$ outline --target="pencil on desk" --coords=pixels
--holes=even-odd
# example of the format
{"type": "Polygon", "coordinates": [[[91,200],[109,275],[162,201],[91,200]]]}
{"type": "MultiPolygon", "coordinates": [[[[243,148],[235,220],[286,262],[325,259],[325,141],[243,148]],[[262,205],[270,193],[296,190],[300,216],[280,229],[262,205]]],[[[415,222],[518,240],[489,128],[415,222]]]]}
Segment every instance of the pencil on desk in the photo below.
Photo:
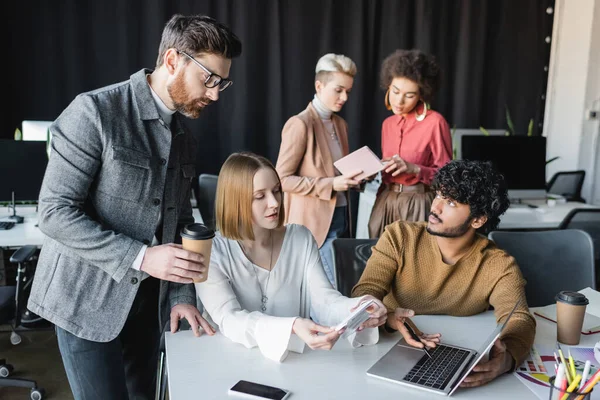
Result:
{"type": "Polygon", "coordinates": [[[572,382],[567,389],[567,393],[564,394],[561,400],[567,400],[570,396],[574,389],[575,391],[581,379],[581,375],[576,375],[572,382]]]}
{"type": "Polygon", "coordinates": [[[559,363],[557,370],[556,375],[553,386],[556,388],[560,389],[558,398],[562,397],[566,388],[565,384],[566,384],[567,381],[565,375],[565,365],[561,363],[559,363]]]}
{"type": "Polygon", "coordinates": [[[583,389],[588,378],[591,367],[591,362],[588,360],[586,360],[584,368],[582,375],[582,378],[580,384],[580,389],[583,389]]]}
{"type": "Polygon", "coordinates": [[[572,377],[574,377],[576,374],[576,369],[574,364],[574,360],[571,354],[569,349],[568,357],[570,369],[572,377]]]}
{"type": "Polygon", "coordinates": [[[585,385],[582,391],[580,392],[585,393],[583,394],[578,396],[576,400],[583,400],[586,394],[590,392],[593,388],[600,380],[600,370],[597,370],[592,376],[585,385]]]}
{"type": "Polygon", "coordinates": [[[569,384],[571,384],[572,380],[570,369],[570,368],[566,361],[564,357],[564,355],[560,347],[560,345],[556,344],[559,346],[558,351],[560,358],[561,362],[565,365],[565,375],[569,384]]]}

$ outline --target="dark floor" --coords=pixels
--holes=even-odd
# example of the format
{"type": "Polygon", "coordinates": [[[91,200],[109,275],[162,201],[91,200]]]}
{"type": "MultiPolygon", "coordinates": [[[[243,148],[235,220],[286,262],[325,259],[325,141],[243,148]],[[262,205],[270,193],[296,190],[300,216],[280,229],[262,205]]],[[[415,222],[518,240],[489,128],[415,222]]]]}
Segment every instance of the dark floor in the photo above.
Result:
{"type": "MultiPolygon", "coordinates": [[[[43,400],[73,400],[73,396],[70,390],[58,348],[56,337],[54,329],[30,331],[20,331],[19,334],[22,338],[22,342],[14,347],[10,342],[10,331],[7,331],[6,326],[0,326],[0,359],[5,358],[6,362],[13,365],[14,370],[10,377],[25,379],[35,379],[39,387],[45,388],[46,394],[43,400]]],[[[29,389],[0,387],[0,400],[29,400],[29,389]]]]}

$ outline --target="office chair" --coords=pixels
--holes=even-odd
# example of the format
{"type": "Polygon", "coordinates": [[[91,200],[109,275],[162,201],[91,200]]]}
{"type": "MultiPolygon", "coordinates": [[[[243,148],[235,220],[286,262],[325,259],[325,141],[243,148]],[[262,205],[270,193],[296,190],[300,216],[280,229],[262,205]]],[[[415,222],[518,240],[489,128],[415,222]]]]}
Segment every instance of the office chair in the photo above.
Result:
{"type": "Polygon", "coordinates": [[[378,239],[338,238],[333,241],[332,245],[334,253],[335,267],[334,275],[335,277],[337,290],[345,296],[350,297],[352,289],[359,280],[366,266],[367,261],[371,255],[371,249],[376,243],[378,239]]]}
{"type": "Polygon", "coordinates": [[[581,197],[581,192],[585,176],[585,170],[577,170],[575,171],[562,171],[554,174],[548,183],[546,188],[548,193],[562,195],[569,201],[584,202],[586,201],[581,197]]]}
{"type": "MultiPolygon", "coordinates": [[[[32,272],[32,266],[36,258],[37,246],[24,246],[15,252],[10,258],[10,262],[17,264],[16,286],[4,286],[0,287],[0,323],[4,324],[12,322],[11,344],[16,345],[20,343],[21,339],[15,329],[21,325],[22,312],[25,306],[25,298],[24,294],[31,284],[33,275],[32,272]]],[[[9,387],[17,387],[30,388],[30,400],[42,400],[45,393],[44,389],[38,387],[36,381],[28,379],[9,378],[13,370],[12,365],[6,363],[6,359],[0,359],[0,386],[9,387]]]]}
{"type": "Polygon", "coordinates": [[[215,228],[215,205],[216,189],[218,176],[210,174],[200,174],[198,181],[198,187],[197,200],[198,208],[203,220],[203,224],[214,230],[215,228]]]}
{"type": "Polygon", "coordinates": [[[586,208],[577,208],[572,210],[568,213],[560,224],[559,229],[579,229],[588,233],[592,239],[594,250],[594,258],[597,272],[600,267],[600,209],[586,208]]]}
{"type": "Polygon", "coordinates": [[[596,288],[592,240],[589,234],[581,230],[575,229],[539,231],[528,232],[494,231],[489,234],[489,239],[495,242],[498,247],[504,250],[515,258],[526,281],[525,289],[527,301],[530,307],[545,306],[556,302],[555,295],[562,290],[578,291],[587,287],[596,288]]]}

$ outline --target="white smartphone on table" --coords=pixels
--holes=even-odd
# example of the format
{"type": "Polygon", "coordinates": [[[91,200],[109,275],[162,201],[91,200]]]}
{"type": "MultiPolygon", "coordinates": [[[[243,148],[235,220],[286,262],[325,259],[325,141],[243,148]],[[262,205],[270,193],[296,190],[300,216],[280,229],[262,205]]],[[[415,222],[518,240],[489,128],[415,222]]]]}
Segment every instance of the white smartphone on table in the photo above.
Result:
{"type": "Polygon", "coordinates": [[[240,380],[233,386],[229,389],[228,394],[234,396],[244,398],[252,399],[285,400],[291,395],[290,391],[275,387],[244,380],[240,380]]]}
{"type": "Polygon", "coordinates": [[[376,304],[374,300],[371,299],[364,302],[347,317],[344,320],[334,327],[334,330],[338,331],[346,327],[346,329],[342,336],[347,336],[355,332],[360,326],[362,324],[370,318],[370,313],[366,310],[372,305],[376,304]]]}

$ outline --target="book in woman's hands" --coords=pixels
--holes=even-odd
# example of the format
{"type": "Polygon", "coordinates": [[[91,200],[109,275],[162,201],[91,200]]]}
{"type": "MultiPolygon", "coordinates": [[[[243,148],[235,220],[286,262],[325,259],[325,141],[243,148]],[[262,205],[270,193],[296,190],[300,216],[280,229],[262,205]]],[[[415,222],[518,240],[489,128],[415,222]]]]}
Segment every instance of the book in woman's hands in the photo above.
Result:
{"type": "Polygon", "coordinates": [[[385,168],[385,164],[381,161],[377,155],[375,155],[367,145],[334,162],[334,166],[338,169],[341,174],[345,175],[357,170],[363,171],[355,177],[353,178],[360,181],[376,174],[385,168]]]}

